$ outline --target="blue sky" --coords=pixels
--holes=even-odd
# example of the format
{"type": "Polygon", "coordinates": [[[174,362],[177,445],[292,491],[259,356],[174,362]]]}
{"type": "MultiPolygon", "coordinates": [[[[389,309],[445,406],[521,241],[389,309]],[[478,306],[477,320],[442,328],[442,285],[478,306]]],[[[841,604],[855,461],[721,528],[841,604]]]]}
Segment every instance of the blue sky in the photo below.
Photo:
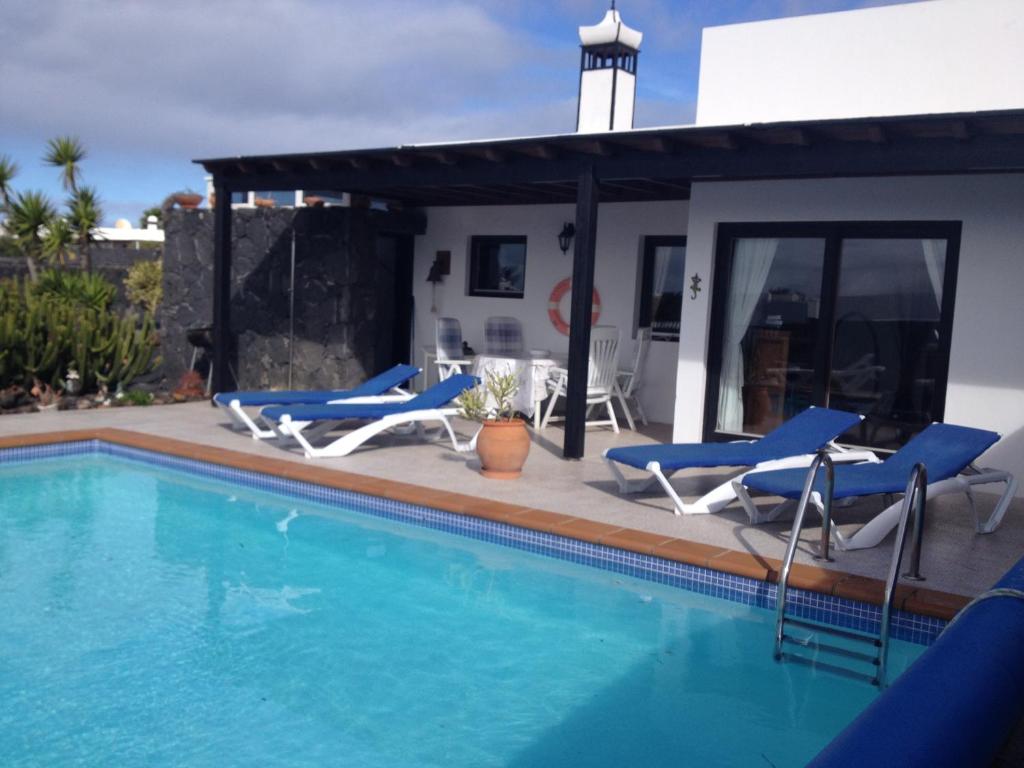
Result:
{"type": "MultiPolygon", "coordinates": [[[[147,1],[11,0],[0,4],[0,153],[12,156],[21,168],[15,189],[41,189],[61,201],[57,172],[39,162],[48,137],[76,134],[88,148],[83,180],[99,188],[108,224],[121,217],[136,221],[143,209],[184,187],[204,190],[203,171],[189,161],[197,157],[383,146],[405,143],[573,131],[579,60],[577,25],[598,23],[607,8],[606,0],[363,0],[178,0],[173,3],[147,1]]],[[[622,19],[645,34],[638,73],[637,126],[689,123],[693,119],[700,54],[700,30],[706,26],[891,4],[892,0],[618,0],[622,19]]]]}

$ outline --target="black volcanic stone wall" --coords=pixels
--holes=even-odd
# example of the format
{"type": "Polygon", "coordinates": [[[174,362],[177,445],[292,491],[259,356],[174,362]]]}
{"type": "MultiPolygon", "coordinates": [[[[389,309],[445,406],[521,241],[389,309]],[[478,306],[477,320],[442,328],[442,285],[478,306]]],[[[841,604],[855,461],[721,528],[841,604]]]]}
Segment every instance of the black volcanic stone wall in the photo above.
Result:
{"type": "MultiPolygon", "coordinates": [[[[392,276],[377,260],[376,244],[379,231],[408,231],[421,226],[407,215],[347,208],[235,209],[232,219],[232,365],[238,375],[240,389],[284,388],[288,383],[288,326],[291,236],[294,228],[296,245],[293,388],[337,388],[353,386],[380,369],[383,356],[378,338],[381,328],[391,329],[394,315],[392,276]]],[[[174,210],[165,220],[164,297],[160,315],[164,373],[172,386],[188,366],[191,355],[186,329],[210,324],[212,316],[213,212],[174,210]]]]}

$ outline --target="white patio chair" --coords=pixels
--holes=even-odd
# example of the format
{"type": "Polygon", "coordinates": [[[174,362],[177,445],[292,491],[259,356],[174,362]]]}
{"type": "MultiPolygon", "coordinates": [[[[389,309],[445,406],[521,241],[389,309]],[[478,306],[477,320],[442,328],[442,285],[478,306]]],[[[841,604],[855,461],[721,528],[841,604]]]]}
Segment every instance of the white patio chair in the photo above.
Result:
{"type": "MultiPolygon", "coordinates": [[[[586,426],[610,425],[616,434],[620,431],[611,401],[617,390],[616,378],[620,335],[618,328],[610,326],[594,326],[591,331],[586,402],[588,415],[595,406],[605,405],[608,415],[606,420],[586,420],[586,426]]],[[[567,395],[568,371],[563,368],[551,368],[551,375],[547,383],[551,397],[541,425],[543,429],[552,421],[563,421],[564,417],[553,418],[552,414],[558,399],[567,395]]]]}
{"type": "Polygon", "coordinates": [[[523,354],[523,334],[521,322],[516,317],[500,316],[486,318],[485,324],[485,354],[511,358],[521,358],[523,354]]]}
{"type": "Polygon", "coordinates": [[[635,423],[631,412],[630,401],[642,423],[646,426],[648,422],[638,395],[643,379],[643,373],[651,341],[651,327],[638,329],[636,352],[633,363],[632,369],[620,369],[616,375],[616,395],[621,405],[628,424],[631,430],[636,431],[635,423]]]}
{"type": "Polygon", "coordinates": [[[455,374],[463,374],[464,370],[463,366],[470,366],[472,361],[465,359],[463,352],[463,340],[460,321],[456,318],[440,317],[436,321],[436,361],[439,381],[443,381],[455,374]]]}

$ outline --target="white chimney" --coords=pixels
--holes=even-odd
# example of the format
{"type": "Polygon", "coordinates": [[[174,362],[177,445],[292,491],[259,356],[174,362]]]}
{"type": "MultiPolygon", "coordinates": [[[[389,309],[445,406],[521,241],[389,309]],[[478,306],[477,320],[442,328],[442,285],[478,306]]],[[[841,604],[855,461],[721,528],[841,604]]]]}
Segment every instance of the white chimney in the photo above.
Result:
{"type": "Polygon", "coordinates": [[[633,128],[637,63],[642,34],[623,23],[613,0],[611,8],[598,25],[579,27],[581,46],[581,65],[577,125],[577,132],[603,132],[633,128]]]}

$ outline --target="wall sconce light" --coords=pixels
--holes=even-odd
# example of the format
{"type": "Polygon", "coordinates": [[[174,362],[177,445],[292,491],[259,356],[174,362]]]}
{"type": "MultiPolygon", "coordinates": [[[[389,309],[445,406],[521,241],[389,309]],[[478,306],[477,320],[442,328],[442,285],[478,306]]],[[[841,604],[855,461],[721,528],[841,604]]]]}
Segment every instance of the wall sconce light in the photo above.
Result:
{"type": "Polygon", "coordinates": [[[572,241],[575,235],[575,227],[573,223],[569,222],[565,222],[560,233],[558,235],[559,246],[564,255],[566,254],[571,246],[572,241]]]}
{"type": "Polygon", "coordinates": [[[430,267],[427,277],[427,281],[431,284],[432,301],[431,312],[437,313],[436,300],[436,285],[442,281],[444,276],[450,274],[450,251],[437,251],[433,262],[430,267]]]}

